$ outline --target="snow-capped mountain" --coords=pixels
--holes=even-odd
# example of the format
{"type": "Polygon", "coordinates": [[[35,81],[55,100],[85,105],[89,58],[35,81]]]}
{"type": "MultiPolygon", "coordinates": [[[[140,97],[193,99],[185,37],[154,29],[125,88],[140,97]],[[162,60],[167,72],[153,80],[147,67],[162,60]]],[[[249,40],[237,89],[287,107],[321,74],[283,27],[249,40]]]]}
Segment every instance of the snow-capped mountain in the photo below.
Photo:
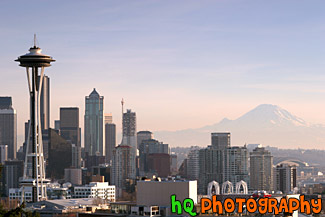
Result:
{"type": "Polygon", "coordinates": [[[173,146],[184,146],[199,145],[204,146],[210,144],[210,132],[231,132],[232,145],[242,145],[246,143],[260,143],[266,145],[275,146],[285,148],[315,148],[324,149],[325,145],[325,127],[321,125],[315,125],[311,124],[283,109],[276,105],[266,104],[262,104],[238,118],[234,120],[230,120],[226,118],[216,124],[196,129],[189,129],[171,132],[163,131],[155,132],[155,137],[173,146]]]}

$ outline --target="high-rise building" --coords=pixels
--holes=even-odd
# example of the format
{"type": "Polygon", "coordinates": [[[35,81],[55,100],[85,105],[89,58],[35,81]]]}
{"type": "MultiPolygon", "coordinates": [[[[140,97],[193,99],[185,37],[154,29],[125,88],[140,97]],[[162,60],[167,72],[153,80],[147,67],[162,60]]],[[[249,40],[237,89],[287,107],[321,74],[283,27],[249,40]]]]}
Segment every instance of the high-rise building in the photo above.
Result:
{"type": "Polygon", "coordinates": [[[5,161],[5,162],[2,175],[3,177],[4,183],[5,189],[4,187],[5,192],[2,192],[6,195],[9,196],[9,188],[18,188],[19,186],[19,177],[20,179],[23,175],[23,161],[15,160],[11,160],[9,161],[5,161]]]}
{"type": "Polygon", "coordinates": [[[61,137],[68,141],[70,141],[72,145],[73,159],[72,166],[78,168],[82,167],[81,166],[81,137],[80,133],[81,131],[79,127],[79,108],[75,107],[67,107],[63,108],[60,108],[60,133],[61,137]]]}
{"type": "Polygon", "coordinates": [[[170,154],[170,150],[169,145],[154,139],[151,139],[147,140],[143,140],[140,145],[139,148],[139,167],[140,173],[141,175],[145,175],[145,173],[149,172],[149,168],[148,155],[150,154],[159,153],[170,154]]]}
{"type": "Polygon", "coordinates": [[[238,183],[236,182],[245,181],[249,186],[249,179],[248,162],[249,154],[247,149],[246,146],[242,147],[239,147],[235,146],[233,147],[229,147],[226,149],[225,156],[225,173],[224,181],[229,181],[233,183],[234,184],[238,183]]]}
{"type": "Polygon", "coordinates": [[[8,159],[14,159],[16,158],[17,146],[17,116],[16,111],[12,106],[12,98],[10,97],[0,97],[0,145],[7,145],[8,147],[8,159]]]}
{"type": "Polygon", "coordinates": [[[52,129],[49,129],[48,134],[49,139],[48,144],[48,161],[47,172],[48,176],[52,178],[53,179],[63,179],[64,177],[64,169],[66,168],[70,168],[72,165],[72,147],[71,142],[67,141],[59,135],[58,135],[56,131],[52,129]]]}
{"type": "Polygon", "coordinates": [[[117,189],[116,189],[119,196],[121,196],[123,190],[126,190],[126,181],[129,179],[133,179],[133,181],[136,177],[136,168],[134,163],[132,162],[135,162],[135,157],[134,153],[133,148],[129,146],[119,145],[113,150],[112,171],[111,180],[111,184],[115,185],[117,189]]]}
{"type": "Polygon", "coordinates": [[[216,181],[219,183],[223,183],[226,178],[226,154],[227,148],[230,148],[230,133],[211,133],[211,145],[206,148],[199,151],[199,160],[200,170],[199,175],[200,179],[198,181],[198,189],[201,194],[206,194],[207,185],[212,181],[216,181]]]}
{"type": "Polygon", "coordinates": [[[153,133],[149,131],[139,131],[137,134],[137,147],[139,150],[139,147],[142,142],[142,141],[147,140],[153,139],[153,133]]]}
{"type": "Polygon", "coordinates": [[[150,174],[155,174],[160,177],[168,177],[170,174],[170,155],[166,153],[152,153],[147,155],[148,168],[148,172],[152,173],[150,174]]]}
{"type": "Polygon", "coordinates": [[[69,182],[74,185],[82,185],[82,172],[81,168],[65,168],[64,171],[64,178],[65,182],[69,182]]]}
{"type": "Polygon", "coordinates": [[[263,147],[259,146],[258,145],[250,154],[250,189],[255,190],[262,190],[269,191],[273,190],[273,185],[274,187],[273,180],[273,157],[270,152],[263,147]]]}
{"type": "Polygon", "coordinates": [[[198,180],[199,178],[199,171],[200,167],[199,162],[199,153],[200,147],[196,146],[192,146],[188,154],[187,159],[187,178],[190,180],[198,180]]]}
{"type": "Polygon", "coordinates": [[[113,123],[106,123],[105,126],[105,152],[106,162],[108,162],[109,163],[112,159],[113,151],[116,145],[116,125],[113,123]]]}
{"type": "Polygon", "coordinates": [[[95,88],[94,88],[90,95],[85,97],[85,102],[84,131],[84,135],[85,139],[84,140],[85,148],[86,152],[88,152],[90,156],[98,155],[103,157],[104,153],[103,138],[104,140],[103,133],[104,119],[103,112],[103,105],[104,97],[99,95],[95,88]]]}
{"type": "Polygon", "coordinates": [[[108,113],[104,115],[105,120],[104,118],[104,124],[109,124],[113,123],[113,118],[111,113],[108,113]]]}
{"type": "MultiPolygon", "coordinates": [[[[44,75],[43,80],[41,93],[40,102],[40,108],[41,124],[42,130],[50,128],[50,79],[48,76],[44,75]]],[[[38,80],[40,80],[40,78],[42,77],[38,76],[38,80]]]]}
{"type": "Polygon", "coordinates": [[[229,147],[230,147],[230,133],[226,132],[227,133],[212,133],[211,136],[211,144],[213,148],[220,149],[225,149],[229,147]]]}
{"type": "Polygon", "coordinates": [[[295,187],[297,187],[297,172],[296,167],[295,165],[285,164],[280,164],[275,167],[275,189],[276,191],[280,191],[285,194],[291,193],[293,192],[295,187]]]}
{"type": "Polygon", "coordinates": [[[136,113],[131,111],[129,108],[126,113],[123,113],[123,132],[122,145],[127,145],[133,148],[135,153],[136,153],[137,146],[136,131],[136,113]]]}
{"type": "Polygon", "coordinates": [[[8,146],[6,145],[0,145],[0,163],[3,165],[6,160],[7,162],[8,158],[8,146]]]}
{"type": "Polygon", "coordinates": [[[65,108],[60,108],[60,133],[61,137],[68,141],[71,141],[71,143],[77,145],[77,146],[81,146],[81,137],[79,133],[80,132],[79,123],[79,108],[75,107],[63,107],[65,108]]]}
{"type": "Polygon", "coordinates": [[[208,184],[212,181],[216,181],[221,184],[224,180],[225,174],[225,150],[223,150],[217,149],[212,146],[208,146],[207,148],[201,149],[199,151],[199,162],[200,168],[199,175],[200,179],[198,181],[198,190],[201,194],[205,194],[208,192],[206,192],[208,184]]]}

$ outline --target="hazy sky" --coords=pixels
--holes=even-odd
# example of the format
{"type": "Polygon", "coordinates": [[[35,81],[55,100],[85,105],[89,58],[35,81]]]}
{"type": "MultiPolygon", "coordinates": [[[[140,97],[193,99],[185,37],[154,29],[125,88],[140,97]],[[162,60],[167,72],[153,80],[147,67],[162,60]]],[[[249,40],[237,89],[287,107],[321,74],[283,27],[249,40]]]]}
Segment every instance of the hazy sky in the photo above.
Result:
{"type": "Polygon", "coordinates": [[[226,117],[234,119],[261,103],[277,104],[309,122],[325,124],[325,1],[282,1],[201,0],[111,1],[8,1],[0,1],[0,96],[13,96],[14,106],[18,114],[18,123],[19,145],[21,145],[23,133],[23,122],[28,119],[28,92],[25,72],[14,59],[27,52],[33,41],[33,34],[37,32],[38,42],[44,53],[52,56],[58,61],[45,71],[51,79],[51,126],[59,116],[59,106],[78,106],[80,110],[81,126],[83,130],[84,97],[90,93],[94,87],[105,97],[105,112],[112,112],[114,121],[120,130],[121,114],[120,100],[124,97],[126,107],[137,112],[138,130],[173,130],[199,127],[217,122],[226,117]]]}

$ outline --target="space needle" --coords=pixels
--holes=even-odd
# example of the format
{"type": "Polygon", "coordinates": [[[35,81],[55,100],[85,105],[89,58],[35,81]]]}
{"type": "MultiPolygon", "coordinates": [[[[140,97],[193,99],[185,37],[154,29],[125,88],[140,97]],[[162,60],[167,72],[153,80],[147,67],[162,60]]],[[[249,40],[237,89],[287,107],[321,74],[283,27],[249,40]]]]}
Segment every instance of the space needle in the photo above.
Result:
{"type": "Polygon", "coordinates": [[[26,69],[30,99],[30,119],[28,131],[28,135],[26,152],[23,178],[20,183],[22,187],[22,201],[25,202],[25,188],[32,188],[32,202],[36,202],[47,199],[46,189],[46,185],[50,180],[46,179],[45,170],[43,150],[43,146],[40,113],[40,100],[45,67],[50,67],[52,62],[56,61],[52,57],[41,53],[42,50],[36,44],[36,35],[34,35],[34,46],[30,48],[28,53],[19,57],[15,61],[19,62],[21,67],[27,68],[26,69]]]}

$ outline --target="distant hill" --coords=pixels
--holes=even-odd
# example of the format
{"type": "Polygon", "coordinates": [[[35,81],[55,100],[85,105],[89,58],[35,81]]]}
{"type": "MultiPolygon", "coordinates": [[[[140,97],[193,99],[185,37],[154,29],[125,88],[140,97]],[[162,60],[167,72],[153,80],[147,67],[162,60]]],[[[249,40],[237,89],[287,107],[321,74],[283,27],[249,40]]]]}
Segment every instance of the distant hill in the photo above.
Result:
{"type": "Polygon", "coordinates": [[[321,125],[311,124],[283,109],[276,105],[266,104],[262,104],[238,118],[234,120],[224,119],[218,123],[200,128],[194,129],[188,129],[176,131],[162,131],[154,132],[156,138],[170,144],[170,145],[175,147],[178,146],[183,147],[195,145],[204,146],[210,144],[210,136],[211,132],[231,132],[232,145],[242,146],[246,143],[260,143],[266,146],[270,146],[282,148],[302,148],[325,149],[325,126],[321,125]]]}

